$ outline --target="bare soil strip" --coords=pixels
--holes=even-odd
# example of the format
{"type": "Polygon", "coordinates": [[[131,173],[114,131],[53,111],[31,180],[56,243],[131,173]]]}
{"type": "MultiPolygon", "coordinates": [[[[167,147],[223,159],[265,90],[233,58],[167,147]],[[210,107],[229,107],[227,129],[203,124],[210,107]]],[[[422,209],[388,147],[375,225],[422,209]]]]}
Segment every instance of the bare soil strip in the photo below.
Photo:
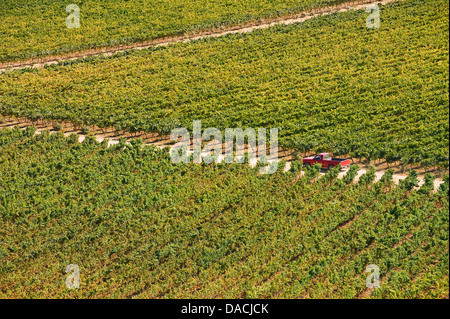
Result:
{"type": "MultiPolygon", "coordinates": [[[[61,130],[66,137],[76,132],[79,142],[83,142],[87,135],[94,136],[98,142],[108,140],[108,146],[118,144],[120,138],[125,138],[128,145],[130,140],[138,138],[142,139],[144,145],[152,145],[161,149],[169,147],[174,143],[170,140],[170,136],[161,136],[156,133],[140,133],[132,134],[128,132],[118,132],[111,128],[102,129],[91,125],[89,134],[83,134],[80,128],[76,128],[72,123],[59,123],[63,126],[61,130]]],[[[41,134],[45,129],[51,133],[57,133],[53,123],[48,121],[40,121],[33,124],[29,119],[23,118],[9,118],[0,116],[0,129],[5,128],[12,128],[17,126],[23,129],[29,126],[33,126],[37,127],[36,134],[41,134]]],[[[285,172],[290,169],[291,163],[294,159],[291,150],[287,150],[279,148],[278,153],[278,161],[286,160],[285,172]]],[[[389,167],[383,159],[371,164],[375,166],[375,181],[379,181],[389,167]]],[[[397,184],[402,180],[407,177],[408,173],[403,171],[399,164],[391,164],[390,168],[394,169],[393,181],[397,184]]],[[[428,171],[420,167],[414,167],[418,172],[419,188],[424,182],[424,176],[427,171],[439,176],[449,171],[430,170],[428,171]]],[[[368,171],[368,165],[364,161],[356,159],[351,159],[353,164],[357,164],[360,168],[354,182],[359,180],[360,176],[364,174],[368,171]]],[[[434,187],[436,191],[443,182],[443,178],[436,178],[434,182],[434,187]]],[[[347,170],[342,170],[337,177],[342,178],[347,172],[347,170]]],[[[320,176],[326,174],[327,170],[321,170],[320,176]]],[[[223,160],[223,155],[218,158],[219,162],[223,160]]],[[[256,160],[249,165],[256,166],[256,160]]],[[[309,156],[311,154],[304,154],[309,156]]]]}
{"type": "Polygon", "coordinates": [[[372,4],[376,4],[383,5],[401,0],[359,0],[357,1],[349,2],[334,6],[315,9],[299,13],[294,15],[251,22],[243,25],[227,27],[213,30],[209,30],[199,33],[186,34],[182,36],[162,38],[150,41],[118,46],[79,51],[63,55],[53,56],[49,56],[25,61],[7,62],[0,63],[0,74],[9,71],[27,68],[42,68],[48,65],[53,65],[65,61],[70,61],[84,58],[92,56],[109,56],[115,53],[123,52],[127,50],[140,50],[152,47],[165,46],[180,42],[186,42],[211,37],[219,37],[231,34],[250,32],[259,29],[263,29],[278,25],[286,25],[294,23],[300,23],[319,16],[323,16],[337,12],[345,12],[351,10],[361,10],[372,4]]]}

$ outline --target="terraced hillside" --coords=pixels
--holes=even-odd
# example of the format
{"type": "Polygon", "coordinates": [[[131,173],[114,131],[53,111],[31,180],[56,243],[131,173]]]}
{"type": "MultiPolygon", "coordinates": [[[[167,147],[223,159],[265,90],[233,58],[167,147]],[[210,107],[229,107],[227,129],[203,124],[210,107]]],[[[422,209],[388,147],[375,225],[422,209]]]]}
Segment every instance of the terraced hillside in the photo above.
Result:
{"type": "Polygon", "coordinates": [[[110,147],[89,137],[80,145],[74,136],[43,133],[35,136],[32,128],[21,130],[17,128],[0,130],[0,297],[90,297],[217,298],[221,297],[338,298],[448,298],[448,210],[448,176],[438,192],[431,192],[433,181],[432,177],[418,190],[413,190],[415,175],[395,187],[390,170],[379,182],[373,183],[373,171],[363,175],[356,184],[351,182],[356,173],[354,168],[342,179],[338,179],[336,170],[316,180],[318,171],[312,168],[299,178],[299,165],[293,165],[290,172],[259,176],[257,168],[236,164],[215,164],[209,165],[173,164],[166,150],[140,146],[139,140],[128,146],[123,143],[110,147]],[[67,264],[76,264],[80,266],[81,284],[79,289],[68,290],[65,286],[67,264]],[[365,285],[367,264],[375,264],[380,268],[381,288],[369,291],[365,285]]]}
{"type": "Polygon", "coordinates": [[[368,30],[365,23],[367,13],[363,11],[337,13],[296,24],[219,38],[204,39],[195,42],[120,54],[105,58],[92,58],[37,70],[23,70],[0,75],[0,114],[24,116],[33,120],[44,119],[59,121],[65,120],[81,125],[112,126],[119,130],[169,133],[174,126],[190,127],[193,120],[202,120],[203,127],[280,127],[280,147],[305,151],[329,151],[336,154],[371,160],[384,158],[389,162],[401,161],[404,165],[420,164],[424,167],[439,166],[448,170],[449,153],[448,98],[448,0],[427,1],[405,0],[381,7],[382,22],[379,29],[368,30]]]}

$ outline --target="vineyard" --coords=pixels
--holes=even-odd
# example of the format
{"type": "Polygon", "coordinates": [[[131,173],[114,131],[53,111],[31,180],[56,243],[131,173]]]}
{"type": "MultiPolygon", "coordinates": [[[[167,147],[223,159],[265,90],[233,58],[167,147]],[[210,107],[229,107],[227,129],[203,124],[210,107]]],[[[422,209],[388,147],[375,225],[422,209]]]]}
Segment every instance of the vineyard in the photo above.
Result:
{"type": "Polygon", "coordinates": [[[27,130],[3,129],[0,133],[0,297],[17,298],[79,297],[192,298],[435,298],[448,297],[449,259],[448,251],[449,229],[448,176],[437,192],[431,192],[434,177],[428,174],[424,186],[415,191],[416,176],[412,170],[408,178],[397,186],[392,183],[392,169],[380,181],[373,183],[373,171],[369,171],[354,184],[353,179],[358,169],[356,165],[340,180],[335,170],[317,179],[318,169],[314,166],[298,178],[300,165],[292,165],[290,172],[260,176],[258,169],[238,164],[173,164],[167,150],[141,146],[142,141],[136,140],[131,145],[119,144],[109,147],[90,138],[79,144],[76,135],[49,134],[46,130],[37,136],[30,126],[27,130]],[[82,285],[76,290],[66,290],[64,268],[71,263],[79,265],[82,285]],[[382,288],[372,290],[365,287],[365,266],[375,263],[380,269],[382,288]]]}
{"type": "Polygon", "coordinates": [[[95,48],[127,44],[228,26],[269,18],[288,15],[314,8],[340,4],[348,0],[248,0],[244,1],[224,0],[207,1],[203,0],[186,0],[182,1],[170,0],[147,1],[143,0],[86,0],[82,1],[38,0],[1,0],[0,5],[0,31],[2,42],[0,48],[0,62],[22,60],[95,48]],[[80,28],[67,29],[65,21],[67,17],[66,8],[68,4],[78,4],[80,12],[80,28]]]}
{"type": "Polygon", "coordinates": [[[201,40],[139,51],[129,51],[108,57],[97,57],[36,70],[22,70],[0,75],[0,113],[7,116],[26,117],[35,122],[41,120],[68,121],[79,126],[90,125],[131,132],[156,132],[165,135],[178,126],[190,128],[193,120],[202,120],[203,126],[223,129],[229,127],[279,127],[280,147],[308,152],[328,152],[366,160],[386,159],[387,163],[400,162],[405,166],[439,167],[448,171],[449,160],[448,87],[448,0],[427,1],[405,0],[380,7],[383,21],[379,29],[370,30],[365,27],[366,12],[360,11],[337,13],[296,24],[275,27],[250,33],[201,40]]]}
{"type": "MultiPolygon", "coordinates": [[[[21,298],[197,298],[220,299],[224,298],[449,299],[449,0],[405,0],[379,3],[380,28],[367,28],[368,12],[360,6],[341,10],[350,0],[184,0],[73,0],[80,8],[82,28],[69,28],[65,24],[67,3],[55,0],[4,0],[0,2],[0,68],[0,100],[0,299],[21,298]],[[175,128],[186,128],[193,137],[193,122],[200,120],[202,129],[216,128],[223,134],[215,141],[220,147],[225,129],[278,129],[279,165],[274,174],[261,174],[262,163],[194,163],[192,154],[189,163],[175,163],[171,155],[169,135],[175,128]],[[302,156],[324,152],[331,153],[333,168],[321,170],[321,164],[303,165],[302,156]],[[79,265],[80,286],[73,289],[67,283],[67,265],[79,265]],[[380,287],[367,286],[369,264],[379,269],[380,287]],[[46,60],[36,68],[22,68],[27,62],[46,60]],[[271,25],[277,18],[289,23],[271,25]],[[142,44],[138,51],[126,46],[142,44]],[[286,18],[296,16],[306,18],[301,21],[286,18]]],[[[203,151],[206,141],[196,141],[203,151]]]]}

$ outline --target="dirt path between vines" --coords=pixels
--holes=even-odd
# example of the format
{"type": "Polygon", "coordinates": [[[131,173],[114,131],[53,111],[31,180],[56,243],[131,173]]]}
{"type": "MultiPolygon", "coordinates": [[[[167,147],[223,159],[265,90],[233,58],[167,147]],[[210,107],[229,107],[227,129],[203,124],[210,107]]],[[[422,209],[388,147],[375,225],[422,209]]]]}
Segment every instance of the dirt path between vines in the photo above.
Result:
{"type": "MultiPolygon", "coordinates": [[[[126,132],[116,132],[113,128],[101,129],[91,125],[89,135],[94,136],[98,142],[108,140],[108,147],[119,143],[119,138],[125,138],[128,145],[132,139],[141,138],[144,145],[152,145],[161,149],[173,145],[169,136],[161,136],[155,133],[146,134],[142,133],[133,134],[126,132]]],[[[41,134],[42,131],[47,130],[53,134],[57,132],[52,122],[44,121],[33,123],[29,120],[25,118],[14,118],[2,117],[0,114],[0,129],[18,127],[23,130],[30,126],[36,126],[36,134],[41,134]]],[[[78,134],[78,138],[79,142],[83,142],[87,135],[82,133],[81,128],[76,128],[73,124],[65,122],[61,124],[65,136],[69,136],[74,133],[78,134]]],[[[278,153],[278,161],[286,160],[285,172],[289,170],[293,159],[291,151],[279,148],[278,153]]],[[[382,177],[389,166],[384,159],[374,163],[375,171],[375,181],[377,181],[382,177]]],[[[397,163],[389,165],[394,169],[393,181],[397,184],[402,180],[407,177],[408,173],[402,171],[401,166],[397,163]]],[[[359,181],[360,176],[368,171],[368,165],[365,163],[356,159],[351,159],[352,163],[358,165],[360,169],[354,181],[359,181]]],[[[419,187],[423,185],[426,171],[420,167],[413,167],[419,173],[418,182],[419,187]]],[[[434,182],[434,188],[436,191],[443,182],[443,178],[436,178],[434,182]]],[[[442,175],[443,171],[433,170],[428,171],[435,175],[442,175]]],[[[342,178],[348,171],[343,169],[338,176],[342,178]]],[[[326,174],[327,170],[321,170],[320,176],[326,174]]],[[[218,159],[220,163],[224,158],[222,154],[218,159]]],[[[256,164],[256,160],[249,164],[254,167],[256,164]]]]}
{"type": "Polygon", "coordinates": [[[42,68],[48,65],[53,65],[62,62],[75,60],[93,56],[108,56],[131,49],[136,50],[146,49],[150,47],[166,46],[173,43],[186,42],[211,37],[219,37],[231,34],[251,32],[258,29],[263,29],[278,25],[286,25],[294,23],[299,23],[316,17],[323,16],[337,12],[345,12],[351,10],[361,10],[372,4],[377,4],[382,5],[402,0],[359,0],[345,3],[335,6],[314,9],[288,16],[278,18],[264,19],[260,22],[255,21],[244,24],[245,25],[232,26],[220,29],[204,31],[199,33],[188,34],[176,37],[169,37],[157,39],[151,41],[134,43],[134,44],[115,46],[75,52],[62,55],[50,56],[24,61],[6,62],[0,63],[0,74],[9,71],[27,68],[42,68]]]}

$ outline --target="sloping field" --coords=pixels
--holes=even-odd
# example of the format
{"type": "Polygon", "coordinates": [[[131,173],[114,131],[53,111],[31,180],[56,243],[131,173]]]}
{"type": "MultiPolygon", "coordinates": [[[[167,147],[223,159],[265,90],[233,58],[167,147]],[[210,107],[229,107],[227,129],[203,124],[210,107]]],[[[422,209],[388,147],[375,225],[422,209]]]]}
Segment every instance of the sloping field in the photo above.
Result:
{"type": "Polygon", "coordinates": [[[221,298],[264,297],[293,298],[448,298],[448,210],[448,175],[437,193],[431,192],[432,178],[418,190],[412,190],[416,180],[413,174],[397,187],[392,182],[391,170],[375,184],[373,171],[363,175],[357,183],[352,183],[356,166],[342,179],[336,178],[338,171],[333,171],[316,180],[318,170],[310,169],[299,178],[298,165],[293,165],[291,172],[261,175],[247,165],[231,164],[200,165],[171,163],[168,152],[151,147],[141,148],[140,141],[108,147],[89,137],[80,145],[74,136],[66,138],[60,134],[43,133],[35,137],[32,128],[0,130],[0,297],[50,297],[221,298]],[[78,264],[81,276],[80,289],[65,289],[65,269],[68,264],[78,264]],[[381,288],[369,291],[365,285],[367,275],[364,271],[368,264],[375,264],[380,268],[381,288]]]}
{"type": "Polygon", "coordinates": [[[140,0],[89,0],[68,2],[57,0],[1,0],[0,5],[0,32],[1,36],[0,53],[0,62],[21,60],[94,48],[139,42],[216,28],[296,13],[308,9],[334,5],[350,1],[340,0],[248,0],[244,1],[228,0],[216,0],[212,1],[200,0],[154,0],[150,1],[140,0]],[[69,15],[66,11],[66,5],[77,4],[80,11],[80,28],[67,28],[66,19],[69,15]]]}
{"type": "MultiPolygon", "coordinates": [[[[160,149],[174,145],[170,138],[164,139],[153,134],[145,135],[139,135],[127,133],[121,134],[113,131],[93,130],[89,127],[89,132],[84,131],[83,128],[76,130],[73,126],[65,127],[59,123],[50,125],[41,122],[35,126],[30,124],[30,121],[25,119],[24,122],[7,120],[0,117],[0,130],[6,128],[18,128],[22,130],[28,129],[35,129],[35,135],[40,134],[44,131],[48,131],[51,134],[62,134],[67,137],[73,134],[77,134],[79,142],[83,142],[86,137],[94,138],[99,143],[106,141],[108,146],[114,145],[120,143],[121,138],[127,144],[131,144],[131,140],[142,139],[142,146],[154,146],[160,149]]],[[[351,158],[352,165],[357,165],[360,169],[355,177],[355,181],[373,167],[375,170],[375,181],[379,181],[388,169],[392,168],[394,172],[392,176],[394,183],[398,184],[408,176],[409,172],[412,168],[402,167],[394,165],[386,165],[385,160],[376,161],[372,163],[363,162],[358,162],[351,158]]],[[[418,184],[415,188],[421,187],[427,179],[427,175],[435,174],[439,176],[434,179],[434,190],[437,190],[444,181],[441,176],[449,173],[442,170],[433,171],[427,170],[421,167],[416,167],[418,184]]],[[[297,161],[295,155],[289,152],[279,149],[278,162],[285,161],[284,171],[282,167],[277,167],[285,172],[290,170],[292,162],[297,161]]],[[[222,153],[217,158],[216,162],[219,163],[225,159],[225,149],[223,144],[222,153]]],[[[254,168],[258,163],[258,159],[256,158],[248,164],[254,168]]],[[[342,177],[347,173],[347,169],[342,169],[337,177],[342,177]]],[[[328,169],[321,169],[319,176],[328,173],[328,169]]],[[[210,154],[205,149],[202,156],[207,156],[210,154]]],[[[193,153],[192,149],[193,145],[191,143],[191,149],[189,153],[193,153]]]]}
{"type": "Polygon", "coordinates": [[[300,23],[313,18],[330,14],[336,12],[343,12],[351,10],[369,10],[372,5],[384,5],[388,3],[399,1],[400,0],[355,0],[357,1],[345,2],[337,5],[315,8],[306,11],[302,11],[294,14],[272,17],[265,19],[251,20],[250,22],[216,28],[184,33],[177,36],[172,36],[124,44],[103,46],[86,49],[80,49],[75,52],[59,53],[47,53],[47,55],[38,55],[33,58],[29,58],[24,60],[0,62],[0,74],[13,70],[28,68],[42,68],[48,65],[53,65],[67,61],[71,61],[94,56],[109,56],[115,53],[120,53],[129,50],[140,50],[152,47],[165,46],[180,42],[187,42],[200,39],[207,37],[219,37],[231,34],[251,32],[257,29],[263,29],[278,25],[285,25],[295,23],[300,23]]]}
{"type": "MultiPolygon", "coordinates": [[[[332,13],[303,22],[194,41],[63,62],[40,69],[9,70],[0,75],[0,298],[449,298],[449,175],[437,181],[429,172],[419,181],[415,170],[400,180],[389,164],[422,165],[421,169],[439,166],[439,173],[449,169],[449,41],[449,0],[404,0],[380,6],[381,25],[378,29],[367,29],[365,10],[332,13]],[[260,174],[259,168],[244,164],[174,164],[167,148],[144,145],[134,134],[156,142],[178,127],[192,128],[193,120],[202,120],[202,128],[279,128],[279,147],[308,153],[326,151],[354,159],[382,160],[384,175],[371,167],[361,170],[354,164],[345,172],[333,169],[322,175],[318,166],[303,169],[300,161],[281,161],[275,174],[260,174]],[[67,265],[78,265],[82,281],[79,289],[67,289],[67,265]],[[382,281],[378,289],[366,288],[369,264],[378,267],[382,281]],[[64,127],[83,132],[81,144],[75,134],[64,136],[64,127]],[[3,128],[19,121],[25,127],[3,128]],[[118,138],[109,143],[106,134],[118,138]],[[39,135],[32,125],[40,123],[39,135]],[[50,135],[48,126],[59,132],[50,135]]],[[[238,25],[242,26],[306,10],[347,2],[339,0],[260,0],[238,1],[231,0],[79,1],[82,29],[66,29],[66,3],[54,0],[5,0],[0,3],[0,63],[152,40],[238,25]]]]}
{"type": "Polygon", "coordinates": [[[251,33],[228,36],[115,55],[107,58],[92,58],[37,70],[19,70],[0,76],[0,113],[37,119],[67,120],[80,125],[91,124],[136,132],[141,131],[168,134],[175,126],[191,127],[193,120],[202,120],[202,128],[215,127],[221,129],[228,127],[280,127],[280,146],[303,151],[328,151],[357,158],[375,159],[384,158],[389,162],[401,161],[405,165],[419,163],[424,167],[439,166],[448,169],[449,134],[448,91],[448,0],[428,1],[408,0],[381,6],[381,25],[379,29],[368,30],[365,23],[367,15],[364,11],[337,13],[296,24],[255,31],[251,33]]]}

